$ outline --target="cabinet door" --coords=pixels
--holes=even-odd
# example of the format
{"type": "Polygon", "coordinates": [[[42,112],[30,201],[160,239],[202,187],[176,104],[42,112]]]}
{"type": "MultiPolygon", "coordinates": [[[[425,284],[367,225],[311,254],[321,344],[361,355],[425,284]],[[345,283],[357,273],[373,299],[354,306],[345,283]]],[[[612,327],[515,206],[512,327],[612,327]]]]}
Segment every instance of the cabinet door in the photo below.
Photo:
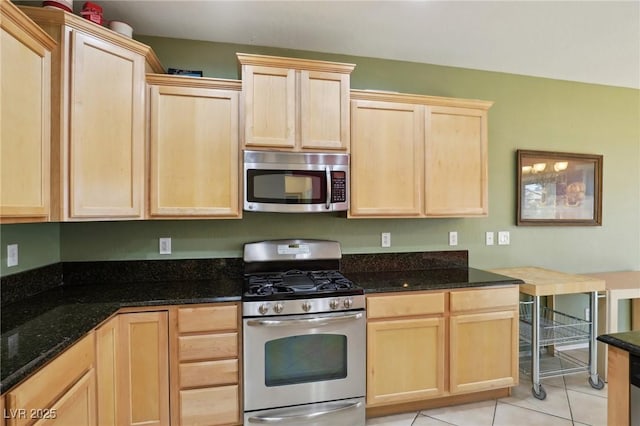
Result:
{"type": "Polygon", "coordinates": [[[151,90],[150,145],[150,216],[201,217],[211,216],[240,217],[238,134],[238,92],[202,88],[153,86],[151,90]]]}
{"type": "MultiPolygon", "coordinates": [[[[3,223],[22,221],[47,221],[49,214],[49,200],[50,110],[51,60],[49,50],[33,39],[25,29],[19,27],[11,20],[3,18],[0,22],[1,26],[0,35],[1,91],[0,120],[2,124],[0,129],[0,218],[3,223]]],[[[13,6],[9,4],[1,6],[9,8],[13,6]]]]}
{"type": "Polygon", "coordinates": [[[466,108],[428,106],[426,110],[425,181],[425,211],[427,216],[486,216],[488,212],[488,168],[487,118],[486,111],[466,108]]]}
{"type": "Polygon", "coordinates": [[[169,425],[169,383],[168,344],[168,312],[148,312],[121,315],[119,319],[118,374],[119,378],[117,409],[118,409],[118,425],[169,425]]]}
{"type": "Polygon", "coordinates": [[[350,217],[419,217],[422,209],[423,129],[423,107],[419,105],[385,102],[352,100],[351,119],[351,186],[350,217]]]}
{"type": "Polygon", "coordinates": [[[117,392],[117,379],[120,371],[117,356],[120,343],[119,338],[119,314],[96,330],[96,378],[98,386],[97,388],[98,424],[101,426],[117,426],[118,415],[116,410],[117,392]]]}
{"type": "Polygon", "coordinates": [[[349,146],[349,120],[349,74],[344,74],[302,70],[300,74],[300,98],[301,148],[347,150],[349,146]]]}
{"type": "Polygon", "coordinates": [[[93,368],[81,378],[53,405],[51,409],[37,410],[34,413],[42,419],[38,421],[33,425],[40,426],[67,426],[71,425],[78,426],[90,426],[97,425],[96,409],[95,372],[93,368]]]}
{"type": "Polygon", "coordinates": [[[294,148],[296,135],[296,83],[295,70],[282,68],[245,65],[243,69],[243,88],[245,104],[244,143],[246,147],[263,147],[294,148]]]}
{"type": "MultiPolygon", "coordinates": [[[[19,413],[23,410],[21,415],[15,415],[8,419],[7,424],[11,426],[25,426],[32,423],[32,414],[39,414],[43,410],[53,407],[65,395],[65,391],[72,388],[86,373],[93,370],[95,359],[95,345],[94,334],[90,333],[53,360],[6,394],[6,409],[13,413],[19,413]]],[[[56,414],[60,416],[66,416],[62,406],[56,414]]],[[[96,395],[94,390],[91,395],[96,395]]],[[[94,404],[96,399],[92,398],[94,404]]],[[[71,412],[69,416],[74,417],[71,412]]]]}
{"type": "Polygon", "coordinates": [[[144,76],[145,62],[141,55],[73,30],[72,47],[70,117],[70,142],[69,146],[70,164],[70,218],[76,218],[141,218],[143,211],[144,157],[144,76]]]}
{"type": "Polygon", "coordinates": [[[518,312],[514,310],[506,311],[450,316],[450,390],[451,394],[494,389],[515,385],[518,381],[518,312]]]}
{"type": "Polygon", "coordinates": [[[416,319],[371,322],[367,324],[367,406],[413,401],[440,395],[444,392],[445,322],[444,318],[424,318],[416,319]]]}

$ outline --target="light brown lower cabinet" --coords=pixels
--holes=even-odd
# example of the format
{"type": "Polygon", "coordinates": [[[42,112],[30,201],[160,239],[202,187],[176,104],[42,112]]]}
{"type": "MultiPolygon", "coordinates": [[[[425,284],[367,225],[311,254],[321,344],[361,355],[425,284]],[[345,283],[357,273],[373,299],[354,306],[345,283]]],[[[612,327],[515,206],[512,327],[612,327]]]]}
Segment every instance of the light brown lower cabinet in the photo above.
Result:
{"type": "Polygon", "coordinates": [[[370,366],[367,384],[367,403],[371,405],[382,403],[402,402],[427,398],[442,395],[444,391],[444,328],[445,318],[418,318],[402,320],[374,322],[367,325],[367,354],[370,366]]]}
{"type": "Polygon", "coordinates": [[[367,297],[367,407],[371,408],[451,397],[458,395],[506,388],[518,384],[518,286],[502,287],[484,287],[467,290],[394,293],[367,297]]]}
{"type": "Polygon", "coordinates": [[[172,395],[177,395],[172,400],[172,424],[189,425],[241,425],[239,350],[240,346],[239,308],[237,304],[223,304],[183,306],[171,311],[171,327],[172,331],[171,344],[172,361],[171,368],[175,373],[171,378],[172,395]]]}
{"type": "Polygon", "coordinates": [[[208,425],[241,425],[240,319],[238,305],[234,303],[216,303],[204,305],[162,307],[152,311],[119,313],[88,334],[26,380],[0,397],[0,426],[22,426],[41,425],[78,426],[181,425],[185,426],[208,425]]]}
{"type": "Polygon", "coordinates": [[[450,393],[457,393],[477,391],[516,385],[518,380],[517,372],[518,350],[514,342],[509,341],[518,325],[518,315],[516,310],[462,315],[455,315],[450,317],[450,393]]]}
{"type": "Polygon", "coordinates": [[[629,385],[630,369],[630,359],[629,352],[614,346],[608,344],[608,393],[609,397],[607,400],[607,425],[630,425],[630,389],[629,385]]]}
{"type": "Polygon", "coordinates": [[[435,293],[404,293],[395,295],[373,296],[367,298],[367,405],[371,406],[413,401],[439,396],[445,392],[445,298],[443,292],[435,293]]]}
{"type": "Polygon", "coordinates": [[[516,286],[454,291],[450,295],[450,319],[449,348],[450,354],[449,377],[449,390],[451,394],[465,393],[513,386],[518,383],[518,347],[519,329],[518,304],[519,292],[516,286]]]}
{"type": "Polygon", "coordinates": [[[79,425],[96,425],[96,420],[95,397],[96,391],[95,372],[93,368],[82,376],[52,407],[49,412],[43,410],[41,418],[34,424],[38,426],[50,426],[57,425],[62,426],[79,425]]]}
{"type": "Polygon", "coordinates": [[[95,360],[95,349],[94,334],[91,333],[72,346],[33,375],[10,391],[5,396],[6,409],[3,413],[8,426],[41,425],[63,425],[92,426],[97,424],[96,411],[95,360]]]}
{"type": "Polygon", "coordinates": [[[168,311],[119,314],[97,329],[98,413],[100,426],[149,425],[169,425],[169,378],[168,311]]]}

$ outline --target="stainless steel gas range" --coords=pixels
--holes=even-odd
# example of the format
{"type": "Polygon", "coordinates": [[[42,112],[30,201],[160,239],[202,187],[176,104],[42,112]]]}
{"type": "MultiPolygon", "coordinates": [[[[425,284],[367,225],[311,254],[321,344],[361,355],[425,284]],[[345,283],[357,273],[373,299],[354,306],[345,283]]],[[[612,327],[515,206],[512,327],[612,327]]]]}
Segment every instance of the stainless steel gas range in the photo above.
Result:
{"type": "Polygon", "coordinates": [[[338,242],[321,240],[276,240],[244,244],[245,284],[243,297],[244,369],[244,424],[285,424],[325,426],[331,425],[360,426],[365,425],[365,404],[366,332],[364,291],[339,272],[341,249],[338,242]]]}

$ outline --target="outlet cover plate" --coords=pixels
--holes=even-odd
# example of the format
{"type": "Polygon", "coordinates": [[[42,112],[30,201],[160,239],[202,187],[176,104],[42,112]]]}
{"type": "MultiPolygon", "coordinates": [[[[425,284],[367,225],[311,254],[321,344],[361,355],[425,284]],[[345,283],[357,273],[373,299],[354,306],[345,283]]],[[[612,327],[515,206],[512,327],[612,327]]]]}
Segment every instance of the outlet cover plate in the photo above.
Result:
{"type": "Polygon", "coordinates": [[[509,231],[499,231],[498,234],[498,244],[501,245],[509,245],[510,243],[510,235],[509,231]]]}
{"type": "Polygon", "coordinates": [[[7,267],[12,267],[17,266],[19,261],[18,258],[18,244],[11,244],[7,245],[7,267]]]}
{"type": "Polygon", "coordinates": [[[171,238],[169,237],[165,237],[163,238],[159,238],[159,254],[168,255],[166,254],[171,254],[172,250],[171,245],[171,238]]]}
{"type": "Polygon", "coordinates": [[[391,234],[388,232],[385,232],[381,233],[381,247],[391,247],[391,234]]]}

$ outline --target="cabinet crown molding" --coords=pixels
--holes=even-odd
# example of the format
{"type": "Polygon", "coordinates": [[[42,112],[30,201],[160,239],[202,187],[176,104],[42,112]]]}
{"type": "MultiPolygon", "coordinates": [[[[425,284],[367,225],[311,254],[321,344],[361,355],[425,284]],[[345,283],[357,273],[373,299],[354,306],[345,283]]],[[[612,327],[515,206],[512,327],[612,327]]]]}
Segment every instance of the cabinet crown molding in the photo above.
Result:
{"type": "Polygon", "coordinates": [[[352,100],[385,101],[412,104],[469,108],[487,110],[492,106],[494,102],[481,100],[444,97],[426,95],[410,94],[388,91],[351,89],[350,94],[352,100]]]}
{"type": "Polygon", "coordinates": [[[196,88],[205,88],[228,90],[235,90],[240,91],[242,88],[242,82],[238,80],[225,79],[201,77],[195,77],[180,75],[146,73],[146,83],[151,84],[169,86],[196,88]]]}
{"type": "Polygon", "coordinates": [[[55,40],[51,37],[41,28],[35,23],[23,12],[9,1],[5,0],[0,0],[0,27],[8,31],[11,23],[18,26],[28,33],[33,38],[44,47],[49,50],[53,50],[57,44],[55,40]]]}
{"type": "Polygon", "coordinates": [[[272,66],[270,67],[290,68],[300,70],[327,72],[350,74],[356,66],[355,64],[332,62],[327,61],[290,58],[262,55],[240,53],[236,53],[238,60],[241,65],[272,66]]]}
{"type": "Polygon", "coordinates": [[[148,63],[155,72],[161,73],[165,72],[163,67],[154,51],[148,46],[133,39],[124,36],[109,29],[96,24],[86,19],[60,9],[56,9],[28,6],[20,6],[20,9],[30,18],[40,24],[52,24],[68,26],[73,29],[79,30],[118,46],[125,48],[135,53],[143,55],[148,63]]]}

